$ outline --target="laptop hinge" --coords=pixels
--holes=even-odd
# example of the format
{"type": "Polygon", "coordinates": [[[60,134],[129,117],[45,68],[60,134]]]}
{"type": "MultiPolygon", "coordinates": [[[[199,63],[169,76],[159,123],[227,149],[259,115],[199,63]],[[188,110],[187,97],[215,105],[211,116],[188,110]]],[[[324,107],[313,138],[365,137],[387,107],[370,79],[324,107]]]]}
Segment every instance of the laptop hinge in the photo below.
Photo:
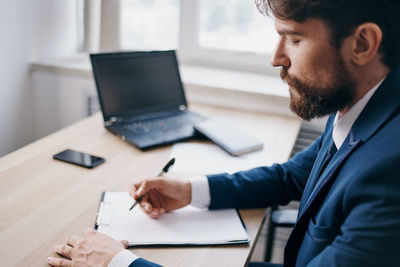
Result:
{"type": "Polygon", "coordinates": [[[105,126],[110,126],[114,123],[119,121],[120,119],[116,117],[110,117],[110,118],[109,120],[104,122],[105,126]]]}

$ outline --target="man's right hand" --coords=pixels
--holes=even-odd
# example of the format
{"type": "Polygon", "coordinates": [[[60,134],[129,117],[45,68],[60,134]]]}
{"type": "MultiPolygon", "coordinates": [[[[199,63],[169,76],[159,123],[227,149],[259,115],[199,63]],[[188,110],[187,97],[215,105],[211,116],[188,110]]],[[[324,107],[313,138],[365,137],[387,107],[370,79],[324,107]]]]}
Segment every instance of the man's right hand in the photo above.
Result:
{"type": "Polygon", "coordinates": [[[146,179],[129,186],[129,193],[135,200],[144,195],[146,195],[139,204],[147,215],[152,218],[157,218],[163,213],[184,207],[190,204],[191,200],[191,185],[189,180],[185,180],[161,177],[156,177],[154,178],[146,179]]]}

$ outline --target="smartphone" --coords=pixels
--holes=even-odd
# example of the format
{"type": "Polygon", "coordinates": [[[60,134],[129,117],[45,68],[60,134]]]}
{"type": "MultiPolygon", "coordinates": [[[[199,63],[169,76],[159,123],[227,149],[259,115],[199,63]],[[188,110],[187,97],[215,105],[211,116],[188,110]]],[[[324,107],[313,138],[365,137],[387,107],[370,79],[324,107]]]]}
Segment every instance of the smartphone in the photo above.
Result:
{"type": "Polygon", "coordinates": [[[77,165],[83,167],[89,168],[93,168],[97,166],[105,161],[104,158],[95,156],[80,152],[68,149],[54,155],[53,157],[54,159],[77,165]]]}

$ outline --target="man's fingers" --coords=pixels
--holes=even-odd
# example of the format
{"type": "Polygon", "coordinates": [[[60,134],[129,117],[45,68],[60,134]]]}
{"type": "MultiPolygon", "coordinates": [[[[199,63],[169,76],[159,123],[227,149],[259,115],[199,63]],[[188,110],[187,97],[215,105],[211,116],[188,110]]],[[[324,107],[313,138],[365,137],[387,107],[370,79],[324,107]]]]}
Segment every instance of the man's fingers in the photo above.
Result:
{"type": "Polygon", "coordinates": [[[82,234],[84,238],[88,238],[90,236],[102,234],[93,229],[89,228],[87,228],[82,234]]]}
{"type": "Polygon", "coordinates": [[[67,240],[66,243],[72,247],[75,247],[78,242],[80,238],[78,236],[74,235],[70,236],[67,240]]]}
{"type": "Polygon", "coordinates": [[[55,245],[54,251],[59,254],[68,258],[71,259],[71,255],[72,247],[71,247],[67,245],[57,245],[56,247],[55,245]]]}
{"type": "Polygon", "coordinates": [[[152,206],[148,203],[144,203],[143,206],[141,203],[141,207],[144,213],[150,217],[154,219],[158,218],[161,215],[165,213],[165,209],[163,208],[157,208],[151,207],[152,206]],[[148,205],[145,204],[149,204],[150,206],[151,208],[148,209],[144,208],[148,205]],[[143,207],[144,205],[145,207],[143,207]]]}
{"type": "Polygon", "coordinates": [[[153,208],[151,204],[145,200],[142,200],[139,204],[145,212],[151,212],[153,208]]]}
{"type": "Polygon", "coordinates": [[[138,184],[131,184],[128,189],[128,191],[131,197],[132,197],[133,199],[136,194],[137,190],[140,185],[140,183],[138,184]]]}
{"type": "Polygon", "coordinates": [[[143,181],[138,189],[136,193],[137,197],[140,197],[144,195],[151,190],[159,191],[159,189],[163,187],[165,183],[164,178],[156,177],[158,178],[152,179],[148,179],[143,181]]]}
{"type": "Polygon", "coordinates": [[[154,219],[158,218],[160,216],[165,213],[165,210],[161,208],[160,209],[158,208],[153,208],[152,211],[151,211],[149,216],[154,219]]]}
{"type": "Polygon", "coordinates": [[[135,199],[135,200],[139,197],[146,194],[150,189],[149,187],[148,180],[145,180],[138,183],[132,184],[129,186],[128,191],[131,197],[135,199]]]}
{"type": "Polygon", "coordinates": [[[144,195],[150,190],[149,187],[148,182],[146,179],[140,186],[137,190],[136,195],[136,197],[140,197],[144,195]]]}
{"type": "Polygon", "coordinates": [[[123,248],[127,249],[129,245],[129,242],[126,240],[121,240],[120,243],[125,247],[123,248]]]}
{"type": "Polygon", "coordinates": [[[60,258],[48,257],[47,261],[49,265],[57,267],[72,267],[72,261],[65,259],[60,258]]]}

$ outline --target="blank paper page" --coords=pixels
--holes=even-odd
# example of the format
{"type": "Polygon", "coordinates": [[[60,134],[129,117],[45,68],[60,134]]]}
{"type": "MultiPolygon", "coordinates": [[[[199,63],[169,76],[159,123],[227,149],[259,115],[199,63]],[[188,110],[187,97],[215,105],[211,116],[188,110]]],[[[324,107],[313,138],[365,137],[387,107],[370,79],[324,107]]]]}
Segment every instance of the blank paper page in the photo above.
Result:
{"type": "Polygon", "coordinates": [[[232,209],[211,211],[206,209],[200,209],[190,206],[171,212],[164,214],[158,219],[154,219],[150,218],[142,212],[138,205],[131,212],[129,209],[133,201],[127,192],[106,192],[103,201],[102,209],[100,213],[98,231],[107,234],[117,240],[128,240],[131,245],[196,245],[238,243],[245,243],[249,242],[247,233],[236,210],[232,209]]]}

